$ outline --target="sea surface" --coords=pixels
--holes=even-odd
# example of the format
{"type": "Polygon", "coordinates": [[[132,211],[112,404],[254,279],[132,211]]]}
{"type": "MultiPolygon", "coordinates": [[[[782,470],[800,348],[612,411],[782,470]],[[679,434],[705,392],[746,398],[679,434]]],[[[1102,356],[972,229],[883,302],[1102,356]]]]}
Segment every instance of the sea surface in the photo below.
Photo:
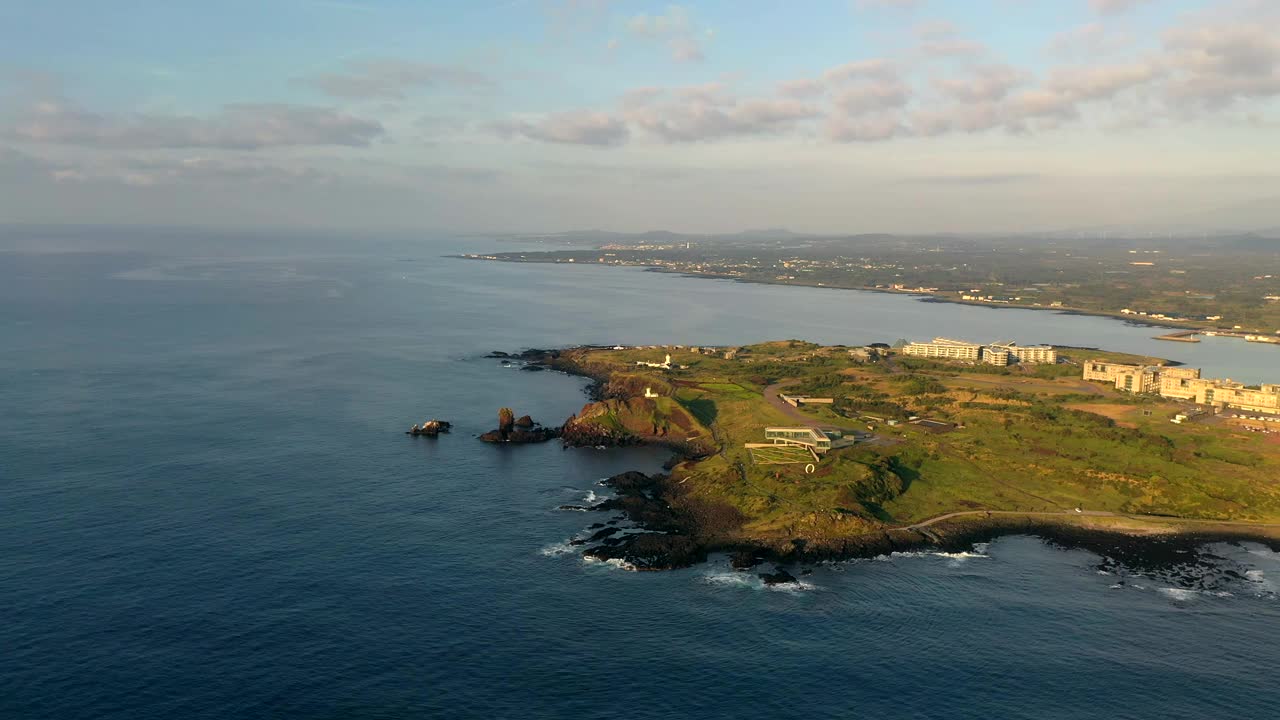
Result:
{"type": "Polygon", "coordinates": [[[613,268],[501,264],[444,258],[446,254],[513,247],[481,239],[253,237],[81,230],[9,232],[0,247],[0,719],[486,718],[1274,718],[1280,705],[1274,669],[1280,665],[1280,556],[1256,544],[1208,546],[1199,564],[1168,573],[1127,567],[1027,537],[1009,537],[956,554],[923,553],[803,567],[800,586],[768,589],[752,574],[731,571],[723,557],[685,571],[638,573],[583,560],[567,543],[600,517],[555,508],[606,495],[598,480],[627,469],[657,470],[667,456],[658,450],[562,450],[557,444],[493,448],[473,438],[494,426],[500,405],[558,424],[586,402],[580,378],[504,368],[486,352],[585,343],[736,344],[783,337],[849,344],[934,336],[1063,343],[1161,355],[1246,381],[1277,380],[1280,350],[1225,339],[1194,345],[1151,341],[1154,331],[1109,319],[926,303],[904,296],[732,283],[613,268]],[[430,416],[453,421],[454,433],[432,440],[405,436],[403,429],[430,416]]]}

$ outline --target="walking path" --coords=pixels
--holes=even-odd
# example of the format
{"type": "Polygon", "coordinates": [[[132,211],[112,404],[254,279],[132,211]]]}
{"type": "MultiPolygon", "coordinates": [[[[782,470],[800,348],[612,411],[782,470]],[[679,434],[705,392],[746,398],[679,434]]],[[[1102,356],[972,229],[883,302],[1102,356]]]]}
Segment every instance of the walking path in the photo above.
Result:
{"type": "Polygon", "coordinates": [[[1280,523],[1262,523],[1246,521],[1228,521],[1187,518],[1177,518],[1165,516],[1119,513],[1107,511],[1067,511],[1055,512],[1043,511],[1033,512],[1021,511],[975,510],[948,513],[911,525],[900,528],[906,530],[919,530],[955,517],[979,515],[988,516],[996,515],[1013,516],[1060,516],[1083,517],[1114,517],[1141,520],[1191,522],[1218,525],[1280,528],[1280,523]]]}

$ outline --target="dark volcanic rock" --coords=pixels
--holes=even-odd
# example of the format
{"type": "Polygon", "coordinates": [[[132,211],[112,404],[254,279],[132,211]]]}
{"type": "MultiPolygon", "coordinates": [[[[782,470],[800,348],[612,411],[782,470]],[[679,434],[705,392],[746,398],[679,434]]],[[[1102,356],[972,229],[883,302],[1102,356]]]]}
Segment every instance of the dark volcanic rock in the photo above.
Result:
{"type": "Polygon", "coordinates": [[[541,443],[560,437],[560,429],[538,426],[530,416],[526,415],[516,419],[509,408],[502,408],[499,413],[500,424],[499,428],[479,436],[480,440],[491,443],[522,444],[541,443]]]}
{"type": "Polygon", "coordinates": [[[543,371],[547,369],[545,366],[538,364],[526,364],[521,367],[521,371],[527,371],[532,372],[543,371]]]}
{"type": "Polygon", "coordinates": [[[606,528],[599,530],[588,538],[588,542],[597,542],[616,534],[622,530],[616,527],[606,527],[606,528]]]}
{"type": "Polygon", "coordinates": [[[536,429],[528,430],[517,429],[510,433],[506,442],[524,444],[545,442],[557,438],[559,434],[556,428],[537,428],[536,429]]]}
{"type": "Polygon", "coordinates": [[[617,545],[605,545],[587,550],[583,555],[601,560],[621,560],[637,570],[658,570],[688,567],[705,560],[706,554],[705,549],[690,537],[677,535],[653,534],[626,535],[617,545]]]}
{"type": "Polygon", "coordinates": [[[798,579],[782,568],[776,568],[774,573],[759,573],[758,576],[763,580],[766,585],[771,585],[797,583],[798,579]]]}
{"type": "Polygon", "coordinates": [[[611,477],[603,481],[603,485],[614,489],[621,494],[629,494],[639,492],[648,492],[658,487],[660,480],[636,471],[629,471],[611,477]]]}
{"type": "Polygon", "coordinates": [[[425,436],[434,437],[442,433],[448,433],[451,429],[451,423],[446,421],[434,420],[429,420],[419,425],[415,424],[405,433],[416,436],[425,436]]]}
{"type": "Polygon", "coordinates": [[[509,358],[512,356],[505,352],[498,351],[494,351],[485,356],[487,358],[491,358],[495,359],[500,358],[509,358]]]}
{"type": "Polygon", "coordinates": [[[730,559],[730,563],[733,568],[737,570],[747,570],[760,564],[763,560],[753,551],[740,551],[733,554],[730,559]]]}

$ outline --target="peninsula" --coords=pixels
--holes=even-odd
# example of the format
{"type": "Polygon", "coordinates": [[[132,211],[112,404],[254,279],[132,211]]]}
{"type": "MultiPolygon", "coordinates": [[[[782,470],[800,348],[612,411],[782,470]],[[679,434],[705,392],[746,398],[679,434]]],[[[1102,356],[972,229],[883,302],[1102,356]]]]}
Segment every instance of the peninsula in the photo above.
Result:
{"type": "MultiPolygon", "coordinates": [[[[956,548],[1003,533],[1029,532],[1075,544],[1139,542],[1145,544],[1248,538],[1276,544],[1280,539],[1280,415],[1197,403],[1195,397],[1167,397],[1111,379],[1087,379],[1103,362],[1117,368],[1169,368],[1165,361],[1093,350],[979,344],[972,358],[949,348],[967,343],[935,340],[941,350],[875,345],[862,347],[824,346],[793,340],[730,348],[667,346],[568,349],[545,353],[537,363],[594,379],[595,399],[565,425],[561,435],[568,444],[661,444],[677,450],[668,474],[651,477],[632,472],[608,480],[618,497],[585,509],[618,512],[652,532],[616,533],[607,527],[586,540],[585,554],[640,570],[689,566],[712,552],[734,552],[735,564],[750,565],[762,558],[789,561],[865,556],[925,546],[956,548]]],[[[1178,383],[1190,373],[1168,372],[1178,383]]]]}
{"type": "MultiPolygon", "coordinates": [[[[548,249],[466,254],[464,258],[489,261],[635,267],[687,276],[748,282],[912,294],[936,301],[996,308],[1021,308],[1109,316],[1154,326],[1209,333],[1280,346],[1280,243],[1275,238],[1254,236],[1136,237],[1105,233],[1050,236],[907,236],[880,234],[817,236],[775,230],[706,236],[659,232],[637,234],[577,233],[537,238],[548,249]]],[[[1190,331],[1181,339],[1195,341],[1190,331]]]]}

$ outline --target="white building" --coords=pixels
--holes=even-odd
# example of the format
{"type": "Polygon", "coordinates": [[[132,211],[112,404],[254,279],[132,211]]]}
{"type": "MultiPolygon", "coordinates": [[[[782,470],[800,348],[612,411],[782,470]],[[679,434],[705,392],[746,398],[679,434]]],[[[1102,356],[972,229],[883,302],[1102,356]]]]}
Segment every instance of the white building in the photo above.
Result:
{"type": "Polygon", "coordinates": [[[929,343],[913,342],[903,347],[901,352],[905,355],[926,358],[977,361],[981,358],[981,346],[977,344],[943,338],[940,337],[929,343]]]}

